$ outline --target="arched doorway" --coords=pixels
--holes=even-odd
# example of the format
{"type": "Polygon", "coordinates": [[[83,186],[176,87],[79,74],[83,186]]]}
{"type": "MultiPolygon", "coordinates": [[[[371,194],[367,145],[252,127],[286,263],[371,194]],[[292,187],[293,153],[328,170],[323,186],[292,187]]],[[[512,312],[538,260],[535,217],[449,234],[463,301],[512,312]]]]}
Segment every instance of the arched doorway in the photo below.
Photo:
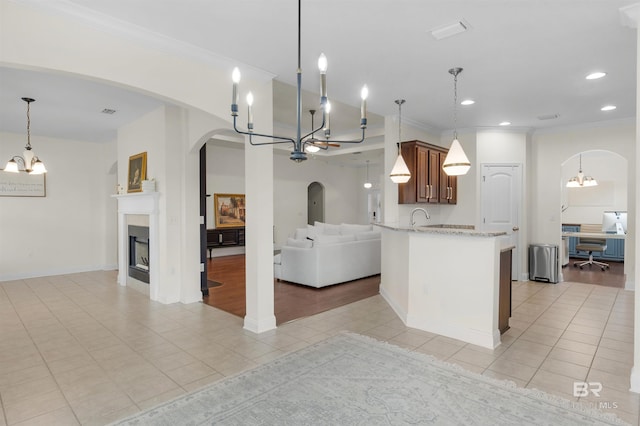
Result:
{"type": "Polygon", "coordinates": [[[611,151],[595,149],[575,153],[562,164],[561,221],[563,234],[560,261],[563,270],[562,275],[564,281],[570,281],[611,286],[623,288],[626,282],[625,275],[625,241],[614,237],[606,239],[607,250],[602,253],[597,253],[594,257],[612,267],[603,273],[600,268],[573,268],[588,259],[588,253],[576,251],[577,237],[566,236],[568,234],[580,231],[582,226],[601,228],[605,211],[627,211],[628,185],[628,161],[621,155],[611,151]],[[586,186],[568,187],[567,182],[572,179],[576,179],[581,172],[584,178],[591,177],[597,181],[597,186],[586,186]]]}
{"type": "Polygon", "coordinates": [[[313,225],[315,221],[324,222],[324,187],[321,183],[317,182],[312,182],[308,187],[308,224],[313,225]]]}

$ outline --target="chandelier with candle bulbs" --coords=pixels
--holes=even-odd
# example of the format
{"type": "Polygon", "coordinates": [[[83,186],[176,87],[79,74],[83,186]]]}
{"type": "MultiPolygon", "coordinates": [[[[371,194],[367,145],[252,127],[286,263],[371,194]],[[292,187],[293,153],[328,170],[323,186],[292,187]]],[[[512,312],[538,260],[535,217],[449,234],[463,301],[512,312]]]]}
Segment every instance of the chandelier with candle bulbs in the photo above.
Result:
{"type": "MultiPolygon", "coordinates": [[[[301,59],[301,0],[298,0],[298,56],[297,79],[297,99],[296,114],[297,126],[295,138],[257,133],[254,131],[253,112],[252,107],[254,99],[253,95],[250,91],[246,97],[247,107],[247,130],[240,130],[237,126],[238,111],[239,85],[241,75],[237,66],[232,73],[232,79],[233,83],[231,111],[234,129],[237,133],[249,136],[249,144],[254,145],[269,145],[287,143],[292,143],[293,149],[289,158],[297,162],[301,162],[307,159],[306,148],[311,147],[327,150],[330,145],[329,140],[331,135],[330,124],[330,103],[327,96],[326,76],[328,65],[326,56],[322,53],[317,61],[320,74],[320,110],[322,114],[322,119],[318,128],[312,128],[310,132],[303,135],[301,127],[302,109],[302,82],[301,59]],[[323,130],[325,140],[321,141],[315,138],[315,133],[323,130]],[[266,138],[272,140],[266,141],[255,141],[254,138],[266,138]]],[[[366,100],[368,96],[368,89],[365,84],[361,91],[361,111],[360,126],[362,133],[360,140],[331,140],[331,142],[346,143],[360,143],[364,141],[367,123],[366,110],[366,100]]]]}

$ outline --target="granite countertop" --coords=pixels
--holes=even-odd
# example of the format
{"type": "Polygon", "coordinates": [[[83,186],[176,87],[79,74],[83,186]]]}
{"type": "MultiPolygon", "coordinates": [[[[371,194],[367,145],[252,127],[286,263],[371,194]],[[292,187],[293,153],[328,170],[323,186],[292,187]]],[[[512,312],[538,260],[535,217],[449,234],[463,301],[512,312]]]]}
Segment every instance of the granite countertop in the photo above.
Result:
{"type": "Polygon", "coordinates": [[[485,237],[494,237],[507,235],[506,232],[480,231],[475,230],[474,225],[461,225],[439,224],[423,226],[417,226],[413,227],[409,226],[402,226],[395,223],[389,223],[385,224],[381,223],[377,223],[376,226],[387,229],[398,231],[423,233],[428,234],[439,234],[464,236],[485,237]]]}

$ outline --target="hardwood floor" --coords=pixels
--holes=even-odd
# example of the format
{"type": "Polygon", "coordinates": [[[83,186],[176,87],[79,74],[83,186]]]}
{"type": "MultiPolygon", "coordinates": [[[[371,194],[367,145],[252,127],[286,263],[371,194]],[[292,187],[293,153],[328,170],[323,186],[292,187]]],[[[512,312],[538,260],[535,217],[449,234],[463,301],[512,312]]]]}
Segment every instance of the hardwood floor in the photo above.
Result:
{"type": "MultiPolygon", "coordinates": [[[[375,295],[379,293],[380,276],[378,275],[346,283],[317,289],[282,281],[274,281],[274,311],[278,325],[300,318],[316,314],[375,295]]],[[[208,297],[203,298],[204,303],[238,316],[244,317],[246,313],[245,298],[245,255],[233,255],[208,259],[208,279],[223,284],[215,287],[210,287],[208,297]]],[[[610,268],[603,272],[597,267],[574,268],[573,264],[577,259],[571,259],[569,265],[563,268],[564,281],[594,284],[618,288],[625,288],[624,262],[609,262],[610,268]]]]}
{"type": "Polygon", "coordinates": [[[618,288],[624,288],[625,284],[624,262],[607,262],[610,268],[603,271],[597,266],[585,266],[581,269],[573,266],[575,262],[581,262],[587,259],[583,259],[571,258],[568,265],[563,268],[563,275],[564,281],[567,281],[599,285],[618,288]]]}
{"type": "MultiPolygon", "coordinates": [[[[274,280],[274,313],[278,325],[300,318],[312,315],[379,294],[380,275],[369,277],[319,289],[287,282],[274,280]]],[[[245,299],[245,255],[233,255],[208,259],[208,279],[223,284],[215,287],[210,287],[208,297],[203,298],[204,303],[233,314],[242,317],[246,314],[245,299]]]]}

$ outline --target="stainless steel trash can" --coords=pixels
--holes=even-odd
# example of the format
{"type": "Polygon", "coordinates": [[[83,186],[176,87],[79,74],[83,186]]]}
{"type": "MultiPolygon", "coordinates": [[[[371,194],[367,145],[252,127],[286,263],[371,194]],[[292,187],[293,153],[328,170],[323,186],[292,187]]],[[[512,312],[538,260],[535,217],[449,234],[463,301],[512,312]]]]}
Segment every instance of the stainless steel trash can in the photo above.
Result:
{"type": "Polygon", "coordinates": [[[545,244],[532,244],[529,248],[529,279],[536,281],[545,281],[551,283],[557,283],[559,274],[558,268],[559,262],[559,251],[557,245],[545,244]]]}

